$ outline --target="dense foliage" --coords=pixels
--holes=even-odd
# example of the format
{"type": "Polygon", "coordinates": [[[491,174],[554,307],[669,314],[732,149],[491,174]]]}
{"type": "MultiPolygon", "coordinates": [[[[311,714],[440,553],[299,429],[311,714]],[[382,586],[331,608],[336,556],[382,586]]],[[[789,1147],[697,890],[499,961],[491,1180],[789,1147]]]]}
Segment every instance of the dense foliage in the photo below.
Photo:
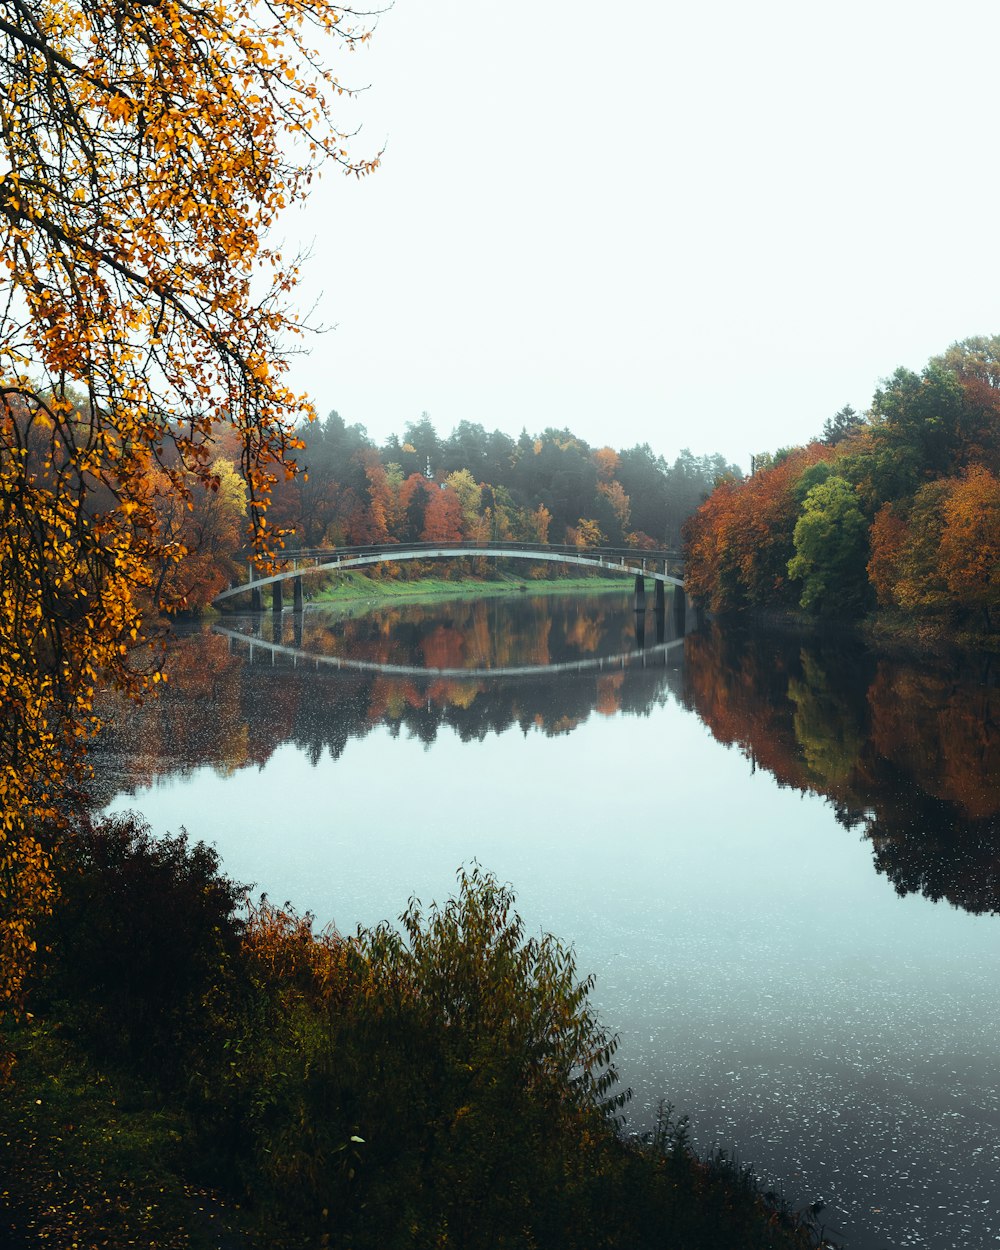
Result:
{"type": "Polygon", "coordinates": [[[128,815],[76,833],[65,866],[63,918],[46,931],[46,973],[33,995],[34,1023],[21,1029],[17,1095],[0,1105],[8,1168],[0,1209],[0,1235],[15,1230],[33,1245],[118,1244],[217,1246],[223,1228],[249,1247],[335,1246],[362,1250],[445,1247],[592,1250],[597,1247],[804,1247],[816,1243],[815,1230],[759,1197],[748,1175],[721,1156],[700,1163],[687,1148],[685,1127],[665,1120],[647,1143],[626,1139],[617,1120],[626,1096],[615,1091],[614,1043],[589,1007],[590,978],[578,978],[572,952],[550,936],[526,937],[509,889],[478,869],[460,873],[458,896],[426,911],[412,900],[397,926],[315,934],[309,917],[267,903],[241,909],[242,892],[221,876],[213,853],[180,837],[157,842],[137,819],[128,815]],[[154,968],[163,994],[140,987],[154,968]],[[184,932],[177,934],[167,913],[177,914],[184,932]]]}
{"type": "Polygon", "coordinates": [[[171,517],[196,491],[223,492],[234,507],[248,511],[246,535],[265,554],[274,525],[266,516],[269,487],[289,469],[295,423],[312,409],[283,382],[290,342],[302,331],[290,302],[298,271],[267,240],[279,212],[300,198],[323,159],[359,174],[375,162],[353,162],[333,119],[332,102],[342,87],[320,58],[316,45],[352,47],[369,36],[368,20],[326,0],[206,2],[0,0],[0,1014],[19,1003],[36,917],[52,905],[52,868],[35,835],[34,823],[58,817],[100,680],[140,693],[152,675],[129,662],[152,607],[183,601],[168,572],[185,554],[186,541],[171,517]],[[243,485],[228,491],[214,436],[220,426],[231,429],[243,485]]]}
{"type": "Polygon", "coordinates": [[[305,546],[432,541],[511,539],[525,542],[679,548],[683,523],[720,478],[740,474],[718,454],[697,457],[685,448],[671,465],[646,444],[617,451],[608,446],[595,448],[568,429],[547,429],[539,436],[523,431],[517,439],[464,420],[446,438],[439,438],[427,414],[377,449],[362,425],[347,425],[339,414],[332,411],[326,419],[299,431],[304,446],[297,458],[308,471],[274,487],[273,516],[305,546]]]}
{"type": "Polygon", "coordinates": [[[846,408],[826,423],[822,440],[755,459],[755,472],[746,482],[726,482],[715,490],[688,523],[686,531],[686,577],[689,588],[714,611],[726,612],[748,608],[802,608],[808,612],[855,618],[876,606],[924,622],[940,622],[986,632],[995,631],[1000,593],[1000,337],[967,339],[931,361],[921,374],[900,368],[878,389],[864,418],[846,408]]]}
{"type": "MultiPolygon", "coordinates": [[[[348,425],[335,410],[325,418],[295,429],[297,472],[271,484],[268,524],[281,532],[286,548],[408,542],[506,539],[525,542],[680,549],[682,525],[719,479],[738,479],[741,471],[718,454],[697,457],[685,448],[671,464],[645,444],[621,451],[589,445],[566,428],[513,438],[464,420],[447,438],[439,438],[427,415],[378,449],[361,424],[348,425]]],[[[158,596],[194,612],[207,607],[218,592],[242,576],[241,563],[247,558],[246,523],[250,494],[238,465],[239,445],[221,424],[213,427],[213,491],[176,499],[166,488],[158,493],[158,518],[164,535],[185,553],[182,561],[159,559],[154,562],[158,596]]],[[[421,576],[427,566],[409,563],[392,568],[393,578],[421,576]]],[[[473,570],[480,576],[495,566],[479,560],[473,570]]],[[[469,567],[456,561],[449,572],[459,575],[469,567]]]]}

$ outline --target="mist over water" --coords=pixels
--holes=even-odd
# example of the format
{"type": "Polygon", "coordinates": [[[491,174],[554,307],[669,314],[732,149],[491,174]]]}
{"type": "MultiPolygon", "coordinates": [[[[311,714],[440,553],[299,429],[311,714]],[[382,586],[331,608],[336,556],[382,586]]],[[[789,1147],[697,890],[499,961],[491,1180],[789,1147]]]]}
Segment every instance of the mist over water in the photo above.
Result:
{"type": "Polygon", "coordinates": [[[142,811],[157,831],[180,829],[218,846],[226,872],[345,930],[398,915],[412,893],[428,902],[453,893],[456,867],[476,861],[514,885],[528,931],[545,929],[576,945],[580,971],[597,973],[595,998],[605,1023],[620,1031],[619,1071],[635,1092],[628,1119],[638,1132],[650,1124],[661,1096],[691,1116],[696,1143],[731,1147],[798,1201],[825,1200],[824,1215],[850,1247],[974,1247],[1000,1244],[999,924],[1000,694],[990,667],[955,660],[909,663],[846,646],[700,631],[672,644],[669,618],[660,640],[650,611],[638,638],[629,595],[524,596],[356,612],[308,612],[303,621],[235,618],[176,640],[165,696],[142,709],[112,708],[113,723],[94,753],[98,804],[142,811]]]}

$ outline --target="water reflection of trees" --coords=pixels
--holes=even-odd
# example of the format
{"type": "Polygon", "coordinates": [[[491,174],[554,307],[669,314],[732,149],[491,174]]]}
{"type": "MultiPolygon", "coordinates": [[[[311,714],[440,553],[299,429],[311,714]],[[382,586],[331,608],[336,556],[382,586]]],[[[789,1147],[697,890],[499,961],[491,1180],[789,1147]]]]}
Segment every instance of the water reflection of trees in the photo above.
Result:
{"type": "Polygon", "coordinates": [[[304,627],[287,616],[279,625],[268,617],[242,621],[247,637],[239,641],[207,630],[174,641],[168,659],[169,680],[160,697],[141,707],[121,706],[106,710],[107,727],[95,750],[94,800],[103,805],[121,790],[132,791],[151,784],[160,776],[182,774],[206,764],[224,773],[265,764],[279,746],[293,742],[314,764],[327,754],[338,760],[352,740],[364,738],[380,726],[431,745],[444,728],[465,741],[480,741],[513,728],[552,736],[569,732],[595,715],[646,715],[654,705],[666,702],[679,681],[673,659],[649,642],[647,652],[637,654],[634,615],[616,596],[608,600],[573,598],[518,602],[518,640],[512,640],[487,603],[448,604],[447,614],[426,604],[366,614],[357,618],[307,615],[304,627]],[[538,666],[533,677],[459,677],[428,672],[424,675],[336,669],[267,647],[275,642],[319,656],[346,655],[374,664],[410,662],[433,668],[538,666]],[[608,655],[610,667],[582,672],[545,672],[544,666],[583,660],[608,655]]]}
{"type": "Polygon", "coordinates": [[[140,708],[116,707],[97,750],[96,801],[208,764],[223,773],[265,764],[279,746],[292,742],[315,763],[327,754],[339,760],[350,742],[383,727],[431,745],[444,729],[472,742],[516,728],[551,736],[569,732],[595,715],[644,715],[673,696],[697,713],[720,742],[735,746],[784,785],[825,795],[845,828],[861,827],[872,848],[875,864],[901,894],[916,892],[978,912],[1000,912],[1000,682],[993,663],[952,656],[917,662],[875,655],[856,642],[799,639],[707,629],[685,639],[683,669],[654,647],[642,663],[585,672],[544,672],[544,666],[636,652],[635,620],[619,599],[528,599],[515,605],[516,630],[504,610],[483,601],[438,607],[420,605],[349,616],[245,622],[246,642],[206,632],[177,640],[169,660],[171,679],[161,697],[140,708]],[[335,670],[257,645],[259,641],[301,646],[315,656],[350,656],[371,662],[443,669],[537,665],[540,670],[529,679],[335,670]]]}
{"type": "Polygon", "coordinates": [[[940,657],[913,660],[876,656],[855,642],[824,640],[804,642],[779,636],[754,636],[711,629],[690,637],[686,644],[683,698],[721,742],[739,747],[755,767],[765,767],[780,783],[827,796],[845,827],[861,827],[872,846],[876,868],[890,879],[900,894],[915,892],[978,912],[1000,912],[1000,680],[990,658],[940,657]]]}
{"type": "MultiPolygon", "coordinates": [[[[503,668],[564,663],[599,655],[617,655],[636,648],[635,624],[626,592],[605,598],[588,596],[533,596],[455,600],[447,604],[411,603],[348,615],[325,612],[307,613],[301,626],[301,645],[313,655],[342,655],[375,663],[450,669],[503,668]]],[[[295,622],[286,617],[279,628],[283,642],[296,634],[295,622]]],[[[273,624],[261,626],[265,637],[273,637],[273,624]]]]}

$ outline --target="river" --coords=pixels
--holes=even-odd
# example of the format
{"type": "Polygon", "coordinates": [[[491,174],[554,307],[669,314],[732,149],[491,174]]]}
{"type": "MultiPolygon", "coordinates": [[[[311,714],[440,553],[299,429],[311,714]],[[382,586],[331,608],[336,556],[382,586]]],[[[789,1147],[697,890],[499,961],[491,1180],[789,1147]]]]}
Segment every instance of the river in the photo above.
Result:
{"type": "Polygon", "coordinates": [[[575,945],[580,971],[597,973],[594,1000],[604,1023],[620,1033],[619,1072],[635,1093],[627,1114],[635,1132],[649,1127],[661,1098],[691,1117],[695,1144],[730,1148],[796,1203],[824,1201],[822,1217],[851,1250],[971,1250],[1000,1244],[1000,917],[1000,679],[987,660],[879,657],[855,643],[738,634],[714,628],[658,638],[650,611],[639,634],[628,594],[536,596],[529,593],[501,598],[308,611],[304,619],[232,617],[178,637],[171,647],[167,692],[141,709],[109,707],[112,723],[93,753],[97,802],[114,810],[138,808],[158,832],[183,828],[219,848],[226,873],[345,931],[398,915],[411,895],[439,902],[454,891],[456,867],[476,861],[513,885],[528,931],[544,929],[575,945]]]}

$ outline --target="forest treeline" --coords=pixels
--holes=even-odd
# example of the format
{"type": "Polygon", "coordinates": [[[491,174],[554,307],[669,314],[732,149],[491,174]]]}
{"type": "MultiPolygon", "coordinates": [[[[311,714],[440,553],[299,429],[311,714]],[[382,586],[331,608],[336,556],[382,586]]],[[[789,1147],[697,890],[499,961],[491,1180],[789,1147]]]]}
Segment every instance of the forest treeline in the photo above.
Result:
{"type": "Polygon", "coordinates": [[[647,444],[617,451],[607,445],[595,449],[569,429],[547,429],[535,436],[523,429],[518,439],[464,419],[447,437],[439,437],[427,413],[377,449],[362,425],[349,425],[333,411],[327,418],[300,431],[306,447],[297,456],[308,472],[276,490],[274,508],[276,519],[294,526],[305,545],[468,538],[481,540],[504,538],[585,545],[625,543],[642,547],[679,547],[683,522],[721,476],[740,472],[719,454],[696,457],[686,448],[670,465],[647,444]]]}
{"type": "Polygon", "coordinates": [[[856,619],[876,609],[921,623],[993,632],[1000,603],[1000,336],[972,338],[955,344],[918,373],[901,367],[877,389],[866,415],[845,407],[827,422],[820,436],[807,444],[756,457],[750,478],[723,480],[686,523],[686,579],[689,589],[712,610],[722,613],[751,609],[789,609],[856,619]]]}
{"type": "MultiPolygon", "coordinates": [[[[267,525],[285,533],[286,546],[337,546],[373,543],[502,539],[592,547],[605,544],[679,549],[683,524],[720,478],[740,478],[740,470],[718,454],[696,456],[685,448],[670,464],[646,443],[618,451],[608,446],[594,448],[567,428],[546,430],[535,436],[522,429],[519,438],[464,420],[446,437],[439,437],[427,413],[378,447],[361,424],[349,424],[334,410],[327,417],[299,428],[296,461],[303,471],[273,483],[267,525]]],[[[192,493],[192,507],[175,507],[165,492],[161,509],[171,508],[177,524],[170,538],[184,546],[189,555],[167,571],[189,610],[199,610],[240,574],[245,550],[246,491],[237,467],[238,451],[231,433],[221,428],[216,433],[214,468],[216,490],[192,493]]]]}

